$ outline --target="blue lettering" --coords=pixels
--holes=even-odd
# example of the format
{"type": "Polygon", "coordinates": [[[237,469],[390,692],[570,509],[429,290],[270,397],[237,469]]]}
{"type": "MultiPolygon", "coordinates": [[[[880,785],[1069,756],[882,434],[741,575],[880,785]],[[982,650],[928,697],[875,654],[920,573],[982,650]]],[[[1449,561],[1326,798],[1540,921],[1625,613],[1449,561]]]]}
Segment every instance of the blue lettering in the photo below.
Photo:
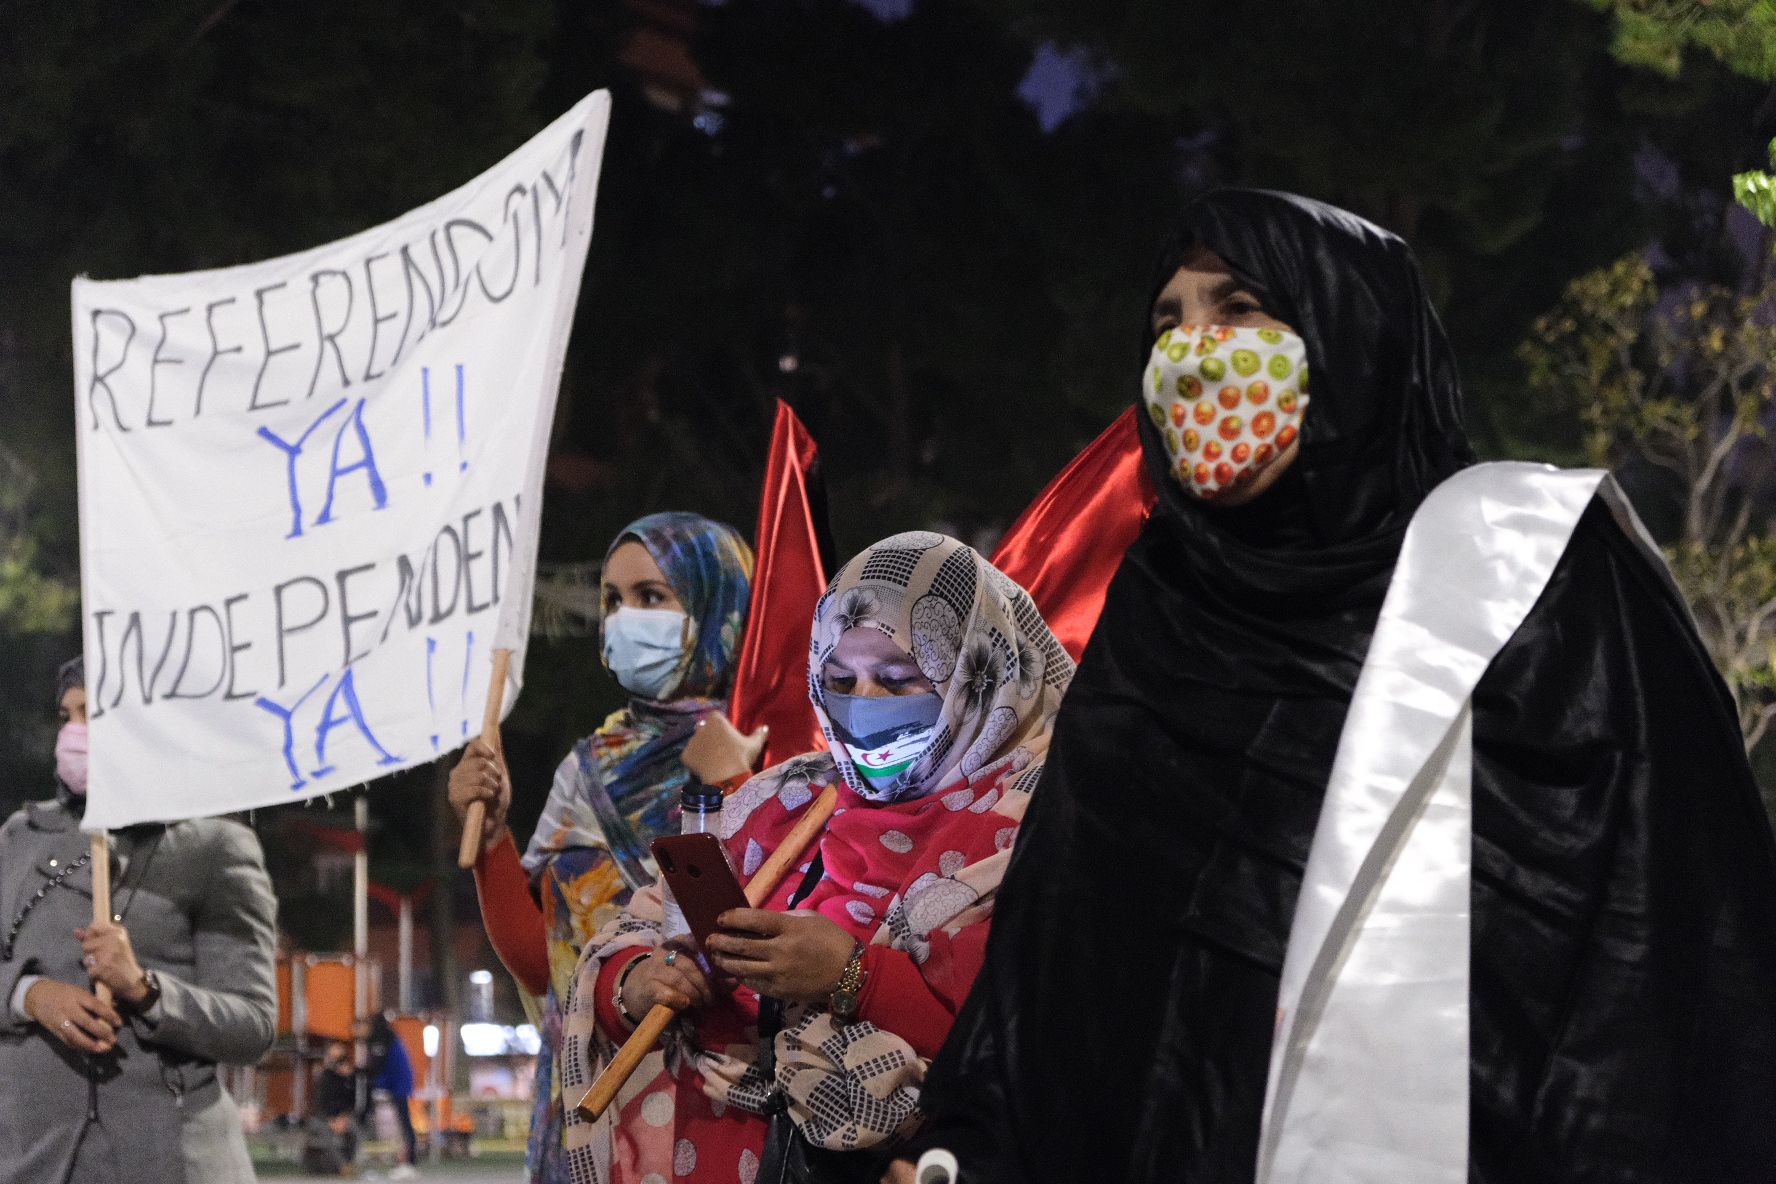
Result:
{"type": "MultiPolygon", "coordinates": [[[[293,520],[291,529],[286,538],[300,537],[303,532],[303,519],[296,468],[298,459],[310,436],[320,427],[323,422],[344,407],[348,400],[341,398],[318,416],[293,445],[278,436],[268,428],[262,426],[257,429],[257,434],[286,453],[288,490],[293,520]]],[[[338,441],[336,436],[335,447],[335,464],[337,457],[338,441]]]]}
{"type": "MultiPolygon", "coordinates": [[[[422,409],[424,438],[428,451],[431,437],[432,427],[431,404],[429,381],[429,367],[421,367],[422,389],[422,409]]],[[[433,481],[432,472],[428,469],[423,474],[423,484],[429,487],[433,481]]]]}
{"type": "Polygon", "coordinates": [[[464,387],[464,368],[462,364],[455,364],[455,405],[457,421],[457,437],[459,456],[459,471],[466,471],[469,465],[465,455],[466,443],[466,425],[464,387]]]}
{"type": "Polygon", "coordinates": [[[306,700],[326,682],[327,676],[323,675],[314,685],[287,708],[267,697],[262,695],[255,700],[255,706],[268,711],[280,719],[283,731],[282,754],[293,779],[290,789],[300,790],[307,782],[303,777],[294,756],[294,738],[292,722],[293,716],[306,700]]]}
{"type": "Polygon", "coordinates": [[[401,758],[391,754],[380,744],[369,727],[355,689],[354,669],[347,669],[330,695],[323,710],[321,722],[316,729],[315,758],[322,765],[311,772],[317,778],[334,772],[335,766],[326,763],[326,749],[331,732],[336,728],[350,724],[358,730],[366,741],[379,755],[378,765],[398,764],[401,758]],[[336,710],[343,701],[345,710],[342,714],[336,710]]]}
{"type": "Polygon", "coordinates": [[[466,631],[464,663],[461,693],[462,713],[461,733],[463,738],[467,740],[469,729],[469,695],[475,648],[475,634],[473,630],[466,631]]]}
{"type": "MultiPolygon", "coordinates": [[[[428,709],[435,729],[436,726],[436,707],[433,683],[433,674],[434,660],[437,649],[437,640],[429,636],[426,640],[426,674],[428,709]]],[[[430,738],[435,753],[439,750],[440,735],[434,730],[430,738]]]]}
{"type": "Polygon", "coordinates": [[[377,467],[369,435],[363,420],[365,399],[359,399],[353,409],[347,425],[343,425],[335,438],[332,454],[326,501],[320,514],[315,520],[316,525],[324,524],[332,520],[332,509],[338,478],[359,470],[365,471],[376,511],[386,507],[388,499],[386,487],[377,467]],[[354,430],[360,452],[358,459],[342,468],[340,464],[341,445],[346,436],[346,426],[354,430]]]}

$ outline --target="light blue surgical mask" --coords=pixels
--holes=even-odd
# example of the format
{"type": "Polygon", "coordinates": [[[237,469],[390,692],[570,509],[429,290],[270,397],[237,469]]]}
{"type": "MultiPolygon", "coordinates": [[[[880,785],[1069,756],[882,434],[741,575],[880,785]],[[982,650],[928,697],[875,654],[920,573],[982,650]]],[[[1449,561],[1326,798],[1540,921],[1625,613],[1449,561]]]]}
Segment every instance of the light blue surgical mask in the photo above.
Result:
{"type": "Polygon", "coordinates": [[[930,747],[943,706],[943,697],[934,692],[893,696],[858,696],[826,692],[822,699],[835,734],[846,750],[858,772],[875,796],[887,801],[905,795],[911,786],[894,786],[895,781],[908,772],[930,747]]]}
{"type": "Polygon", "coordinates": [[[678,610],[621,607],[605,619],[603,630],[603,657],[605,665],[624,689],[640,698],[657,701],[669,698],[681,680],[689,633],[689,617],[678,610]]]}

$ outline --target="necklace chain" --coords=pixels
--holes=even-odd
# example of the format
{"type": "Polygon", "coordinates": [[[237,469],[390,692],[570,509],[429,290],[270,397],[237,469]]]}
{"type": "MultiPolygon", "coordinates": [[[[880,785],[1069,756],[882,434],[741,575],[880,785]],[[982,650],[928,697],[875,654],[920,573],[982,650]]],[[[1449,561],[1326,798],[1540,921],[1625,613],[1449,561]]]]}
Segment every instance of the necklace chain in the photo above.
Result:
{"type": "Polygon", "coordinates": [[[48,882],[40,886],[36,891],[23,905],[11,923],[4,944],[0,946],[0,962],[11,961],[18,936],[31,911],[55,888],[61,885],[64,880],[89,863],[92,857],[89,850],[67,865],[48,882]]]}
{"type": "MultiPolygon", "coordinates": [[[[39,887],[32,897],[25,902],[11,924],[4,943],[0,945],[0,963],[12,960],[17,938],[28,915],[53,889],[61,885],[65,879],[90,862],[92,853],[89,849],[60,871],[47,883],[39,887]]],[[[111,919],[120,924],[128,914],[167,833],[164,828],[156,836],[141,864],[141,870],[130,887],[122,908],[111,919]]]]}

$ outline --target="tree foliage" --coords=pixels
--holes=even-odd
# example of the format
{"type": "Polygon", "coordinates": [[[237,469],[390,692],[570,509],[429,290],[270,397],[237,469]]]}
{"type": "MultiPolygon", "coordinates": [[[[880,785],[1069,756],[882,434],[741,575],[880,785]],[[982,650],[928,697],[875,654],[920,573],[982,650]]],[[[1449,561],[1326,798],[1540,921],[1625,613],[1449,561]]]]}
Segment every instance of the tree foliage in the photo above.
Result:
{"type": "MultiPolygon", "coordinates": [[[[1733,175],[1734,198],[1766,227],[1776,227],[1776,176],[1762,170],[1750,170],[1733,175]]],[[[1776,141],[1772,141],[1769,151],[1772,163],[1776,165],[1776,141]]]]}
{"type": "Polygon", "coordinates": [[[1748,749],[1756,748],[1776,719],[1776,537],[1770,533],[1770,506],[1776,498],[1776,452],[1768,427],[1776,389],[1776,286],[1744,294],[1716,285],[1688,284],[1662,288],[1646,260],[1637,254],[1575,279],[1554,309],[1538,319],[1521,352],[1533,391],[1576,410],[1586,427],[1590,462],[1623,473],[1668,539],[1666,557],[1694,612],[1705,645],[1725,676],[1735,699],[1748,749]]]}
{"type": "Polygon", "coordinates": [[[1706,52],[1737,73],[1765,82],[1776,80],[1776,5],[1767,0],[1586,0],[1595,7],[1614,16],[1613,52],[1624,62],[1653,69],[1668,77],[1677,77],[1683,68],[1685,51],[1692,48],[1706,52]]]}
{"type": "Polygon", "coordinates": [[[74,624],[79,592],[70,576],[53,572],[34,530],[37,508],[33,498],[37,481],[31,470],[9,450],[0,445],[0,632],[27,634],[63,633],[74,624]]]}
{"type": "MultiPolygon", "coordinates": [[[[1776,4],[1769,0],[1586,0],[1595,7],[1614,14],[1615,32],[1612,50],[1619,60],[1674,78],[1682,72],[1686,54],[1695,49],[1705,52],[1739,75],[1762,82],[1776,81],[1776,4]]],[[[1776,175],[1756,169],[1734,174],[1732,181],[1735,199],[1767,226],[1776,226],[1776,175]]],[[[1776,143],[1770,143],[1771,162],[1776,163],[1776,143]]]]}

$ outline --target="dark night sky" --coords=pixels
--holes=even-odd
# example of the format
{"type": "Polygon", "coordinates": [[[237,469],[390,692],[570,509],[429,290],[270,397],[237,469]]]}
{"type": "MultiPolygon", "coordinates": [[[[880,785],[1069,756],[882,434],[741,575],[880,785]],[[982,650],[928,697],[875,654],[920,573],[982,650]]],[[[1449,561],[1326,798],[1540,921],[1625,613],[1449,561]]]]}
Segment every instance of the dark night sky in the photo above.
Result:
{"type": "MultiPolygon", "coordinates": [[[[1091,87],[1089,61],[1084,51],[1063,49],[1052,44],[1043,44],[1037,50],[1028,72],[1018,89],[1019,96],[1035,110],[1044,130],[1049,132],[1090,98],[1091,87]]],[[[884,21],[897,21],[909,15],[916,0],[853,0],[884,21]]]]}

